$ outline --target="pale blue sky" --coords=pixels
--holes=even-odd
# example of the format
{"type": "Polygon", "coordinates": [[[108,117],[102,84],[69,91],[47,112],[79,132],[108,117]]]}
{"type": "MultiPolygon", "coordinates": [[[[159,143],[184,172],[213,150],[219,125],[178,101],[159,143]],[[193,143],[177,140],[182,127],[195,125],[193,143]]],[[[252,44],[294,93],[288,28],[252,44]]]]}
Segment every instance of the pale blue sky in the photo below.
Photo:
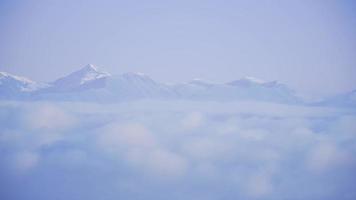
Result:
{"type": "Polygon", "coordinates": [[[48,81],[73,71],[88,63],[92,63],[113,74],[134,71],[146,73],[158,81],[169,82],[187,81],[193,78],[201,78],[218,82],[228,81],[245,76],[253,76],[268,80],[279,80],[304,93],[325,95],[356,89],[356,3],[352,1],[334,0],[311,0],[269,1],[265,0],[231,1],[186,0],[172,1],[159,0],[147,1],[66,1],[38,0],[34,1],[18,0],[0,0],[0,70],[29,77],[35,80],[48,81]]]}

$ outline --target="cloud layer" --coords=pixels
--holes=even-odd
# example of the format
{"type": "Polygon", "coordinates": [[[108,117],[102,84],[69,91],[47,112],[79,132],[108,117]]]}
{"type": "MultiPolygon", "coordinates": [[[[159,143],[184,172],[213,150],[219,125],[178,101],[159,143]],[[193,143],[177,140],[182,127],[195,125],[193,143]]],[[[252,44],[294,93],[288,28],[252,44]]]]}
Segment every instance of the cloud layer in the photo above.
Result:
{"type": "Polygon", "coordinates": [[[339,110],[323,107],[308,107],[248,102],[234,103],[198,102],[176,101],[141,101],[137,102],[105,105],[92,104],[37,102],[28,103],[2,102],[0,106],[0,140],[1,184],[0,199],[100,199],[337,199],[352,199],[356,197],[355,187],[356,147],[356,115],[346,110],[339,110]]]}

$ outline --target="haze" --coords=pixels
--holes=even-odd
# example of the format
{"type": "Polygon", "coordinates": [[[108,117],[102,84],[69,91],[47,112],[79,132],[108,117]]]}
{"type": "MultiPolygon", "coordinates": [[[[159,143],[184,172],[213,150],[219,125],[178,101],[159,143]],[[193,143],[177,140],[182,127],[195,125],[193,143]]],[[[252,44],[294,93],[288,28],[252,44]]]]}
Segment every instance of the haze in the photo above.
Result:
{"type": "Polygon", "coordinates": [[[48,81],[76,70],[88,63],[92,63],[113,74],[135,71],[146,73],[156,80],[164,82],[181,82],[196,78],[200,78],[218,82],[224,82],[247,76],[252,76],[267,80],[277,80],[287,84],[302,93],[317,95],[328,95],[350,91],[356,88],[356,22],[355,3],[351,1],[307,1],[186,1],[165,1],[161,0],[147,1],[35,1],[2,0],[0,4],[0,70],[24,76],[41,81],[48,81]]]}

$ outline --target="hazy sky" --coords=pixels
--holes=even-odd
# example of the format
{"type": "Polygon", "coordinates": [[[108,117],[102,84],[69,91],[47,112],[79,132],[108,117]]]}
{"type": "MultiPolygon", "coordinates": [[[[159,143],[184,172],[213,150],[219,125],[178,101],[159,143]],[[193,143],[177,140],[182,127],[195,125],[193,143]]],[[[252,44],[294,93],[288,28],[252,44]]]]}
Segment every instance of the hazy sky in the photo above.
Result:
{"type": "Polygon", "coordinates": [[[187,81],[193,78],[201,78],[218,82],[224,82],[246,76],[253,76],[268,80],[279,80],[302,92],[322,95],[348,91],[356,88],[356,1],[331,0],[249,1],[184,0],[174,1],[159,0],[143,1],[66,1],[38,0],[34,1],[18,0],[0,0],[0,70],[29,77],[35,80],[48,81],[78,69],[88,63],[92,63],[113,74],[134,71],[146,73],[156,80],[167,82],[187,81]]]}

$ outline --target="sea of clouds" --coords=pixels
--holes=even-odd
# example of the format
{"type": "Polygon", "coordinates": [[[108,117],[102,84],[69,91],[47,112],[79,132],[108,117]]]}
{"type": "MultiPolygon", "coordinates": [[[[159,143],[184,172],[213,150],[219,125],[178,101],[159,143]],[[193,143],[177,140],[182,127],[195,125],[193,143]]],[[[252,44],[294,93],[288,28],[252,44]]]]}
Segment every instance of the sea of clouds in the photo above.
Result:
{"type": "Polygon", "coordinates": [[[346,109],[289,105],[255,102],[209,102],[187,101],[155,101],[144,100],[132,102],[113,104],[105,104],[70,102],[0,102],[0,199],[72,200],[83,199],[87,200],[148,199],[156,200],[237,199],[324,199],[356,199],[356,113],[346,109]]]}

